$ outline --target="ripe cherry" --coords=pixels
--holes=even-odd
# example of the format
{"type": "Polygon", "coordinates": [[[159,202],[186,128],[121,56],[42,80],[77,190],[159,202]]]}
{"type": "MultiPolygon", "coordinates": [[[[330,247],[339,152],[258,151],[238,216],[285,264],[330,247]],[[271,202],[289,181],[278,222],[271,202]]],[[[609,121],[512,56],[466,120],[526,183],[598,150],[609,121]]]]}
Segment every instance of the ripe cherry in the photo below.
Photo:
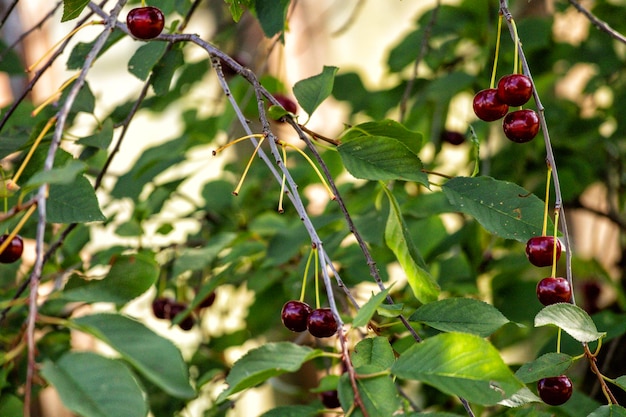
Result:
{"type": "Polygon", "coordinates": [[[536,293],[539,300],[544,306],[562,302],[570,302],[571,298],[571,288],[567,279],[560,277],[549,277],[543,279],[537,284],[536,293]]]}
{"type": "Polygon", "coordinates": [[[307,328],[310,334],[318,338],[332,337],[337,332],[338,324],[333,313],[329,308],[320,308],[312,311],[307,320],[307,328]]]}
{"type": "Polygon", "coordinates": [[[340,407],[340,402],[338,396],[338,390],[330,390],[326,391],[320,393],[321,402],[327,409],[332,409],[340,407]]]}
{"type": "MultiPolygon", "coordinates": [[[[176,316],[180,314],[187,309],[187,305],[185,303],[177,302],[172,302],[170,305],[170,319],[173,320],[176,316]]],[[[193,315],[189,314],[183,318],[178,324],[181,329],[187,331],[191,329],[194,326],[195,322],[193,315]]]]}
{"type": "Polygon", "coordinates": [[[274,98],[278,101],[283,108],[287,111],[294,114],[297,112],[297,105],[295,101],[293,99],[286,95],[278,93],[274,94],[273,93],[274,98]]]}
{"type": "Polygon", "coordinates": [[[127,26],[131,34],[135,37],[141,39],[150,39],[154,38],[160,34],[164,27],[165,19],[161,10],[155,7],[147,6],[145,7],[140,7],[130,10],[127,16],[127,26]]]}
{"type": "Polygon", "coordinates": [[[312,310],[309,305],[301,301],[291,300],[284,304],[281,314],[282,321],[285,327],[290,330],[296,332],[304,332],[307,328],[307,321],[312,310]]]}
{"type": "Polygon", "coordinates": [[[545,378],[539,381],[537,387],[540,398],[547,404],[555,406],[563,404],[571,397],[573,389],[571,380],[565,375],[545,378]]]}
{"type": "Polygon", "coordinates": [[[486,89],[478,92],[473,99],[473,110],[477,117],[488,122],[497,120],[503,117],[508,111],[508,105],[499,100],[497,96],[497,89],[486,89]]]}
{"type": "Polygon", "coordinates": [[[537,134],[539,130],[539,118],[537,114],[534,110],[526,109],[510,112],[504,117],[503,124],[503,129],[507,138],[517,143],[524,143],[533,139],[537,134]]]}
{"type": "Polygon", "coordinates": [[[161,319],[171,319],[170,307],[174,300],[164,297],[160,297],[153,300],[152,305],[152,310],[155,317],[161,319]]]}
{"type": "Polygon", "coordinates": [[[520,106],[526,103],[532,95],[532,84],[530,78],[522,74],[510,74],[502,77],[499,81],[497,87],[497,96],[499,100],[511,106],[520,106]]]}
{"type": "MultiPolygon", "coordinates": [[[[23,239],[17,234],[11,241],[8,245],[0,254],[0,263],[11,263],[15,262],[21,258],[23,251],[23,239]]],[[[0,245],[8,238],[9,234],[5,234],[0,237],[0,245]]]]}
{"type": "Polygon", "coordinates": [[[459,132],[447,130],[443,130],[440,135],[440,139],[442,142],[446,142],[451,144],[454,145],[458,145],[462,144],[465,140],[465,135],[459,132]]]}
{"type": "Polygon", "coordinates": [[[213,305],[215,301],[216,297],[215,291],[211,291],[197,306],[198,309],[204,309],[209,307],[213,305]]]}
{"type": "MultiPolygon", "coordinates": [[[[539,267],[550,266],[553,262],[554,245],[555,241],[553,236],[536,236],[528,239],[526,246],[526,254],[530,262],[534,265],[539,267]]],[[[561,253],[561,243],[557,238],[556,243],[556,260],[559,260],[561,253]]]]}

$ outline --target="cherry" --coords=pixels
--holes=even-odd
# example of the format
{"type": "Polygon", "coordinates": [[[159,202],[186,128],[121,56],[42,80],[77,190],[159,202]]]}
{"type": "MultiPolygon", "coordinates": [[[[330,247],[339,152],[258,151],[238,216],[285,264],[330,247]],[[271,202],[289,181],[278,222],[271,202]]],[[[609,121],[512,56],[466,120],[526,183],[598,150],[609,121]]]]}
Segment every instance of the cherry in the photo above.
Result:
{"type": "MultiPolygon", "coordinates": [[[[22,255],[23,251],[23,239],[17,234],[11,241],[8,245],[0,254],[0,263],[12,263],[20,259],[22,255]]],[[[8,238],[9,234],[5,234],[0,237],[0,245],[8,238]]]]}
{"type": "Polygon", "coordinates": [[[160,297],[153,300],[152,305],[152,310],[155,317],[161,319],[171,319],[170,306],[174,302],[172,299],[164,297],[160,297]]]}
{"type": "Polygon", "coordinates": [[[312,311],[307,320],[307,328],[310,334],[318,338],[332,337],[337,331],[338,325],[334,315],[329,308],[320,308],[312,311]]]}
{"type": "Polygon", "coordinates": [[[285,327],[290,330],[296,332],[304,332],[307,328],[307,321],[312,310],[308,304],[300,301],[292,300],[285,303],[282,309],[281,316],[282,321],[285,327]]]}
{"type": "MultiPolygon", "coordinates": [[[[173,320],[177,315],[181,313],[187,309],[187,305],[183,303],[177,302],[172,302],[170,305],[170,316],[169,318],[173,320]]],[[[186,331],[191,329],[194,325],[195,321],[192,315],[189,314],[181,320],[178,324],[181,329],[186,331]]]]}
{"type": "Polygon", "coordinates": [[[522,74],[510,74],[502,77],[499,81],[497,87],[497,96],[500,101],[505,103],[510,106],[520,106],[526,103],[532,95],[532,84],[530,78],[522,74]]]}
{"type": "Polygon", "coordinates": [[[330,390],[326,391],[320,393],[321,402],[326,408],[331,409],[340,407],[340,402],[338,396],[338,390],[330,390]]]}
{"type": "Polygon", "coordinates": [[[555,406],[563,404],[571,397],[573,389],[571,380],[565,375],[545,378],[539,381],[537,387],[540,398],[547,404],[555,406]]]}
{"type": "Polygon", "coordinates": [[[571,298],[571,288],[567,279],[560,277],[549,277],[543,279],[537,284],[536,293],[539,300],[545,306],[561,302],[570,302],[571,298]]]}
{"type": "Polygon", "coordinates": [[[204,309],[209,307],[213,305],[215,301],[216,297],[215,291],[211,291],[197,306],[198,309],[204,309]]]}
{"type": "Polygon", "coordinates": [[[278,93],[274,94],[273,95],[273,96],[280,104],[285,110],[291,113],[295,114],[297,111],[297,105],[295,101],[293,99],[286,95],[278,93]]]}
{"type": "Polygon", "coordinates": [[[446,142],[451,144],[454,145],[458,145],[462,144],[465,140],[465,135],[459,132],[446,130],[443,130],[440,135],[440,139],[442,142],[446,142]]]}
{"type": "Polygon", "coordinates": [[[507,138],[517,143],[524,143],[533,139],[539,131],[539,118],[537,114],[534,110],[526,109],[511,112],[506,115],[503,121],[503,129],[507,138]]]}
{"type": "Polygon", "coordinates": [[[148,6],[131,9],[127,16],[127,26],[131,34],[135,37],[141,39],[150,39],[154,38],[160,34],[164,27],[165,19],[161,10],[155,7],[148,6]]]}
{"type": "MultiPolygon", "coordinates": [[[[553,261],[554,240],[554,236],[536,236],[528,239],[526,246],[526,254],[530,262],[534,265],[540,267],[552,265],[553,261]]],[[[559,260],[561,253],[561,243],[557,238],[556,243],[556,260],[559,260]]]]}
{"type": "Polygon", "coordinates": [[[508,105],[499,100],[497,96],[497,89],[485,89],[477,92],[473,99],[473,109],[477,117],[484,121],[494,121],[503,117],[508,111],[508,105]]]}

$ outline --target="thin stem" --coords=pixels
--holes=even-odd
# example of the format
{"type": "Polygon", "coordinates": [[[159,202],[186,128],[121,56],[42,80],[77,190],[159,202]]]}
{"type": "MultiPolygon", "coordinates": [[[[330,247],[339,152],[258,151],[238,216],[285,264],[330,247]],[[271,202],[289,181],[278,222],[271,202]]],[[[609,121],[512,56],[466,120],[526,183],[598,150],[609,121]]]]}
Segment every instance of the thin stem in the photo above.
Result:
{"type": "Polygon", "coordinates": [[[554,224],[553,239],[552,258],[552,262],[551,277],[556,277],[557,255],[558,234],[559,212],[558,210],[555,210],[554,217],[554,224]]]}
{"type": "Polygon", "coordinates": [[[280,142],[283,147],[289,147],[295,150],[303,156],[314,170],[320,180],[327,191],[332,201],[336,199],[335,195],[328,185],[325,179],[322,175],[318,168],[307,154],[300,149],[294,145],[288,143],[280,142]]]}
{"type": "Polygon", "coordinates": [[[312,249],[309,253],[305,267],[301,288],[301,292],[299,301],[304,302],[305,293],[307,278],[308,278],[309,268],[313,257],[313,253],[314,249],[312,249]]]}
{"type": "MultiPolygon", "coordinates": [[[[258,152],[261,145],[262,145],[263,141],[265,138],[265,136],[262,136],[255,148],[253,153],[249,160],[239,181],[233,193],[235,196],[239,194],[241,188],[244,180],[249,170],[254,159],[258,152]]],[[[250,137],[256,137],[256,135],[247,135],[250,137]]]]}
{"type": "Polygon", "coordinates": [[[43,138],[52,126],[56,121],[56,117],[51,117],[48,121],[40,133],[35,140],[32,145],[17,171],[12,177],[12,181],[16,184],[35,151],[43,138]]]}
{"type": "Polygon", "coordinates": [[[544,205],[544,213],[542,231],[542,236],[546,236],[547,232],[548,215],[549,209],[549,200],[551,184],[551,178],[552,168],[550,164],[547,164],[547,174],[546,187],[544,205]]]}
{"type": "Polygon", "coordinates": [[[499,58],[499,52],[500,48],[501,38],[502,18],[503,20],[502,14],[499,14],[498,20],[497,33],[496,44],[495,49],[494,60],[492,68],[492,72],[490,82],[490,88],[494,89],[497,70],[497,65],[499,58]]]}

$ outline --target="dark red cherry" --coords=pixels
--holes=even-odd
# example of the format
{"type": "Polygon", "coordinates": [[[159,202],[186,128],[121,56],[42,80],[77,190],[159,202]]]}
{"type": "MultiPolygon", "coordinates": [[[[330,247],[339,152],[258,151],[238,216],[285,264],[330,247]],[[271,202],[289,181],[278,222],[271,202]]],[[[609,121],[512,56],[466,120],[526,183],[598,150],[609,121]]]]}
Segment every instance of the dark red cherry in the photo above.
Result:
{"type": "Polygon", "coordinates": [[[333,336],[337,332],[338,324],[332,311],[328,308],[320,308],[312,311],[308,318],[307,324],[307,328],[310,334],[318,338],[324,338],[333,336]]]}
{"type": "Polygon", "coordinates": [[[508,105],[499,100],[497,96],[497,89],[486,89],[478,92],[473,99],[473,110],[477,117],[488,122],[497,120],[503,117],[508,111],[508,105]]]}
{"type": "Polygon", "coordinates": [[[174,300],[164,297],[160,297],[153,300],[152,305],[152,310],[155,317],[161,319],[171,319],[170,307],[174,300]]]}
{"type": "MultiPolygon", "coordinates": [[[[173,302],[170,306],[170,319],[173,320],[176,316],[180,314],[186,310],[188,306],[184,303],[178,302],[173,302]]],[[[195,323],[194,317],[190,314],[186,315],[178,324],[181,329],[187,331],[193,327],[195,323]]]]}
{"type": "Polygon", "coordinates": [[[216,297],[215,291],[211,291],[197,306],[198,309],[204,309],[209,307],[213,305],[215,301],[216,297]]]}
{"type": "Polygon", "coordinates": [[[524,143],[533,139],[538,133],[540,124],[538,115],[534,110],[526,109],[511,112],[506,115],[503,121],[503,129],[507,138],[516,143],[524,143]]]}
{"type": "Polygon", "coordinates": [[[440,139],[442,142],[446,142],[451,144],[454,145],[459,145],[465,142],[465,135],[459,132],[447,130],[443,130],[440,135],[440,139]]]}
{"type": "Polygon", "coordinates": [[[320,393],[321,402],[327,409],[332,409],[340,407],[340,402],[338,396],[338,390],[330,390],[326,391],[320,393]]]}
{"type": "Polygon", "coordinates": [[[567,279],[560,277],[548,277],[543,279],[537,284],[536,293],[539,300],[544,306],[562,302],[568,303],[571,299],[571,288],[567,279]]]}
{"type": "Polygon", "coordinates": [[[286,95],[278,93],[274,94],[273,95],[273,96],[280,104],[285,110],[291,113],[295,114],[297,111],[297,105],[295,101],[293,99],[286,95]]]}
{"type": "Polygon", "coordinates": [[[526,103],[532,95],[532,84],[530,78],[522,74],[510,74],[502,77],[499,81],[497,87],[497,96],[499,100],[511,106],[520,106],[526,103]]]}
{"type": "MultiPolygon", "coordinates": [[[[15,262],[21,258],[23,251],[23,239],[17,234],[11,241],[8,245],[0,254],[0,263],[11,263],[15,262]]],[[[0,237],[0,244],[4,243],[4,241],[8,238],[9,234],[5,234],[0,237]]]]}
{"type": "Polygon", "coordinates": [[[130,10],[127,16],[127,26],[131,34],[135,37],[141,39],[151,39],[157,37],[162,31],[164,27],[165,19],[161,10],[155,7],[148,6],[146,7],[140,7],[130,10]]]}
{"type": "Polygon", "coordinates": [[[572,394],[573,389],[571,380],[566,375],[561,375],[561,376],[545,378],[540,380],[537,385],[539,396],[546,404],[555,406],[563,404],[568,401],[572,394]]]}
{"type": "Polygon", "coordinates": [[[307,328],[307,321],[312,310],[309,305],[301,301],[291,300],[284,304],[281,314],[282,321],[285,327],[290,330],[296,332],[304,332],[307,328]]]}
{"type": "MultiPolygon", "coordinates": [[[[536,236],[528,239],[526,246],[526,253],[527,257],[532,264],[539,267],[551,266],[553,262],[554,245],[555,241],[553,236],[536,236]]],[[[557,238],[556,243],[556,260],[559,260],[561,253],[561,243],[557,238]]]]}

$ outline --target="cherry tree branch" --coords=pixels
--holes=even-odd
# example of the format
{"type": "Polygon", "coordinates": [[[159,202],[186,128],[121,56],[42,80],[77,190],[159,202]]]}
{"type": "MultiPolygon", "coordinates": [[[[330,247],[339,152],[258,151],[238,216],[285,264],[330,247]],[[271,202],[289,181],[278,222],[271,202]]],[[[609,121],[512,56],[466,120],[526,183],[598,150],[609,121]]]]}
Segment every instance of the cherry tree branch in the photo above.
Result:
{"type": "Polygon", "coordinates": [[[622,43],[626,44],[626,37],[612,28],[612,27],[589,11],[576,0],[569,0],[569,3],[574,7],[581,13],[593,24],[600,30],[606,33],[615,39],[622,43]]]}

